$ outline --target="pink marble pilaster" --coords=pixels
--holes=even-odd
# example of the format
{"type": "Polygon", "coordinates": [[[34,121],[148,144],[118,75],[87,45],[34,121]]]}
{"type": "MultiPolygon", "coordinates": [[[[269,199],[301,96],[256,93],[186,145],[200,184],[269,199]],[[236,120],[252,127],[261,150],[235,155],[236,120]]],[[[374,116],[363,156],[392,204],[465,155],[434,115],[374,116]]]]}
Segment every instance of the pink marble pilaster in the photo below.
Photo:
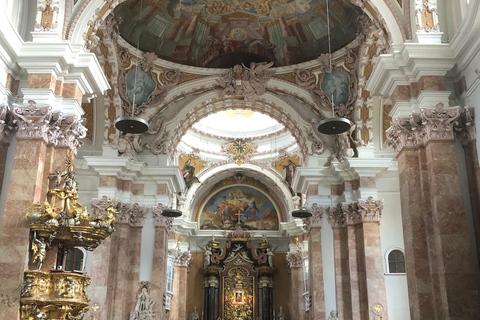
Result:
{"type": "Polygon", "coordinates": [[[434,280],[434,291],[441,293],[436,298],[435,305],[450,318],[476,318],[480,312],[480,303],[475,281],[475,274],[473,268],[473,262],[465,209],[456,163],[457,159],[453,141],[431,141],[425,146],[430,185],[430,195],[432,210],[432,222],[433,232],[431,240],[435,242],[437,250],[435,259],[430,267],[434,280]]]}
{"type": "Polygon", "coordinates": [[[168,229],[161,225],[155,227],[155,238],[152,273],[151,278],[151,296],[159,300],[154,306],[154,310],[157,316],[161,320],[165,320],[166,318],[165,308],[163,304],[163,298],[165,294],[167,262],[168,258],[168,229]]]}
{"type": "Polygon", "coordinates": [[[295,315],[295,318],[299,320],[304,320],[306,317],[304,295],[304,286],[303,288],[304,279],[302,259],[302,252],[289,252],[286,257],[288,265],[290,269],[290,277],[289,308],[290,308],[289,313],[291,316],[295,315]]]}
{"type": "Polygon", "coordinates": [[[362,315],[363,317],[365,313],[364,311],[362,314],[361,297],[360,288],[359,266],[358,265],[361,258],[360,254],[357,249],[357,227],[352,224],[348,224],[347,227],[348,256],[348,260],[349,270],[348,271],[350,280],[348,290],[350,291],[351,307],[347,306],[347,309],[351,309],[352,319],[362,319],[362,315]]]}
{"type": "Polygon", "coordinates": [[[126,276],[127,286],[127,294],[125,303],[127,312],[128,314],[134,310],[137,298],[136,294],[138,290],[140,267],[141,240],[142,232],[142,225],[135,226],[130,226],[129,235],[129,241],[128,254],[129,262],[126,276]]]}
{"type": "Polygon", "coordinates": [[[324,290],[323,271],[321,243],[321,227],[311,227],[308,234],[309,248],[309,292],[311,300],[311,304],[309,312],[309,318],[312,320],[321,319],[325,319],[325,301],[324,290]]]}
{"type": "Polygon", "coordinates": [[[366,306],[369,312],[369,319],[375,320],[377,318],[372,311],[373,306],[379,304],[383,306],[382,320],[388,320],[388,316],[385,281],[380,238],[379,222],[363,222],[363,247],[365,259],[365,278],[367,297],[366,306]]]}
{"type": "Polygon", "coordinates": [[[188,320],[187,309],[187,300],[186,302],[187,294],[187,277],[188,267],[176,265],[174,269],[173,295],[172,300],[171,313],[170,320],[188,320]]]}
{"type": "Polygon", "coordinates": [[[115,232],[117,236],[116,240],[117,254],[114,267],[115,267],[113,285],[114,283],[113,294],[113,301],[112,320],[121,320],[129,318],[129,311],[126,307],[126,302],[131,293],[133,296],[137,292],[128,292],[128,283],[127,278],[129,263],[128,251],[129,243],[129,232],[130,226],[125,223],[117,224],[115,232]]]}
{"type": "Polygon", "coordinates": [[[118,254],[117,255],[118,245],[118,233],[114,232],[111,237],[107,238],[93,253],[92,262],[91,284],[88,289],[88,295],[91,300],[90,306],[92,306],[96,303],[99,307],[97,311],[94,314],[90,309],[90,313],[86,316],[94,316],[98,319],[112,319],[113,315],[114,301],[113,297],[115,285],[114,284],[116,280],[115,268],[117,264],[118,254]]]}
{"type": "Polygon", "coordinates": [[[334,254],[335,276],[336,294],[337,310],[339,318],[347,320],[352,319],[352,302],[350,286],[349,258],[348,235],[348,231],[345,225],[344,227],[333,228],[334,246],[334,254]]]}
{"type": "Polygon", "coordinates": [[[428,188],[424,188],[428,185],[428,177],[426,174],[426,162],[422,160],[424,158],[420,150],[416,149],[404,149],[398,156],[401,206],[402,212],[407,280],[409,294],[410,316],[412,320],[427,319],[435,319],[434,298],[432,290],[432,280],[430,272],[429,251],[429,245],[427,241],[427,230],[426,217],[430,214],[431,210],[428,201],[423,200],[429,198],[428,188]]]}
{"type": "Polygon", "coordinates": [[[28,269],[29,249],[29,225],[25,217],[26,210],[32,203],[41,201],[43,194],[45,156],[47,147],[45,141],[39,139],[35,140],[18,139],[16,152],[8,190],[4,190],[7,194],[6,206],[4,212],[0,235],[0,286],[1,290],[0,301],[0,319],[18,319],[20,315],[19,308],[20,293],[24,270],[28,269]]]}

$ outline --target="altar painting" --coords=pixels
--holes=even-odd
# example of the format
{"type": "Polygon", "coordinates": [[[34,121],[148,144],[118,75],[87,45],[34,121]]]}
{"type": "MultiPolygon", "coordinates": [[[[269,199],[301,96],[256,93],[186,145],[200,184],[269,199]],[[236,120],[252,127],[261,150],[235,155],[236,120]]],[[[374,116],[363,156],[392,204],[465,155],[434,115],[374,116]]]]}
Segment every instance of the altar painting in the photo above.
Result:
{"type": "Polygon", "coordinates": [[[279,219],[276,207],[267,195],[258,190],[248,186],[230,186],[216,192],[207,199],[201,208],[199,216],[200,229],[206,230],[235,229],[238,223],[243,229],[256,230],[278,230],[279,219]]]}

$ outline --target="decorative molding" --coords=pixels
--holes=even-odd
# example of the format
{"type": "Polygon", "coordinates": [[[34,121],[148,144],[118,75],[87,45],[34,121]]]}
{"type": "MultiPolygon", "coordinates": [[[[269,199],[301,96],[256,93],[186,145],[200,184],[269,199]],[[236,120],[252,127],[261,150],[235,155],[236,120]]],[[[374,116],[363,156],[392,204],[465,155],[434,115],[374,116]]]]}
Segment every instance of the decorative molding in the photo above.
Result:
{"type": "Polygon", "coordinates": [[[92,199],[90,203],[91,203],[92,212],[93,216],[100,216],[105,215],[106,209],[113,206],[117,213],[119,213],[121,208],[121,204],[119,203],[114,199],[113,200],[104,195],[101,199],[92,199]]]}
{"type": "Polygon", "coordinates": [[[56,29],[58,25],[58,18],[60,13],[59,2],[58,0],[39,0],[37,4],[36,18],[35,25],[35,31],[52,31],[56,29]]]}
{"type": "Polygon", "coordinates": [[[235,162],[240,165],[251,158],[256,152],[258,146],[244,139],[236,139],[232,141],[225,144],[221,146],[221,150],[223,153],[227,153],[229,159],[235,162]]]}
{"type": "Polygon", "coordinates": [[[123,204],[120,208],[119,212],[117,213],[116,218],[117,223],[122,223],[126,224],[127,223],[131,226],[135,227],[139,227],[143,226],[145,220],[146,214],[146,207],[142,207],[137,203],[132,204],[123,204]]]}
{"type": "Polygon", "coordinates": [[[268,69],[273,66],[273,62],[267,63],[258,63],[252,62],[249,69],[244,66],[236,65],[225,73],[216,81],[223,89],[219,97],[232,96],[240,96],[243,100],[244,104],[248,105],[256,101],[258,97],[266,93],[266,85],[268,81],[273,76],[274,71],[268,69]]]}
{"type": "Polygon", "coordinates": [[[459,121],[455,123],[454,127],[457,136],[464,146],[465,145],[476,140],[475,112],[474,108],[470,107],[466,107],[460,117],[459,121]]]}
{"type": "Polygon", "coordinates": [[[440,32],[440,28],[438,16],[437,5],[437,0],[415,0],[415,6],[416,22],[417,32],[426,33],[436,33],[440,32]]]}

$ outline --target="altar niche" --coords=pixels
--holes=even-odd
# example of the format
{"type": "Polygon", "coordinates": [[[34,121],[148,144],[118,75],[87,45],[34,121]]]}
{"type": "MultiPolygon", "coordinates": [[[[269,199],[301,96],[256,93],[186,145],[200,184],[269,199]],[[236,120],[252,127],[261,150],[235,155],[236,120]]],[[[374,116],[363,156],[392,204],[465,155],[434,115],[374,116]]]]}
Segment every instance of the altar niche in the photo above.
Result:
{"type": "Polygon", "coordinates": [[[267,320],[274,320],[273,303],[273,275],[275,271],[272,260],[273,253],[269,243],[265,236],[257,248],[249,240],[251,233],[239,228],[229,234],[226,243],[222,249],[214,237],[208,242],[203,270],[204,278],[204,320],[254,320],[258,319],[267,320]]]}

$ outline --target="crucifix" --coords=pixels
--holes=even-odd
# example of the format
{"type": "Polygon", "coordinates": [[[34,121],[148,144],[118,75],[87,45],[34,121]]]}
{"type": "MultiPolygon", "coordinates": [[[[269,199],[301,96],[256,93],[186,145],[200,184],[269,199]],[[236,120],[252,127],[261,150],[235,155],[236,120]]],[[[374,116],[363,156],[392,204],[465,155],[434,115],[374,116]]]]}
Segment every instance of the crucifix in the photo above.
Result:
{"type": "Polygon", "coordinates": [[[243,216],[243,212],[242,214],[239,210],[236,215],[235,213],[236,217],[237,215],[238,217],[237,225],[240,225],[240,218],[243,216]]]}

